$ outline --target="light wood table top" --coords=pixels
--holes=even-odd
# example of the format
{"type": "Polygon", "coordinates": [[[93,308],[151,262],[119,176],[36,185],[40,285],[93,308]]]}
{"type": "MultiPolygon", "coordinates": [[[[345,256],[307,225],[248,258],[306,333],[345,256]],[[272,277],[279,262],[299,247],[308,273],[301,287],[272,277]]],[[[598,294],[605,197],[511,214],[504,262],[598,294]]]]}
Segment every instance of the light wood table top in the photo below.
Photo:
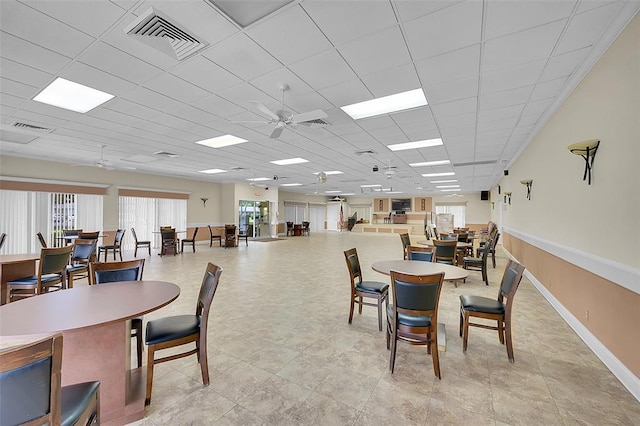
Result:
{"type": "Polygon", "coordinates": [[[389,260],[372,263],[372,270],[389,276],[391,270],[395,270],[399,272],[415,275],[426,275],[444,272],[445,274],[444,280],[460,280],[469,276],[469,271],[459,267],[445,264],[411,260],[389,260]]]}
{"type": "MultiPolygon", "coordinates": [[[[433,240],[418,240],[416,243],[420,245],[425,245],[431,247],[433,247],[433,240]]],[[[467,248],[472,246],[472,243],[458,242],[457,243],[456,247],[459,248],[467,248]]]]}
{"type": "Polygon", "coordinates": [[[26,254],[10,254],[0,255],[0,264],[7,264],[25,262],[23,261],[40,260],[40,253],[28,253],[26,254]]]}

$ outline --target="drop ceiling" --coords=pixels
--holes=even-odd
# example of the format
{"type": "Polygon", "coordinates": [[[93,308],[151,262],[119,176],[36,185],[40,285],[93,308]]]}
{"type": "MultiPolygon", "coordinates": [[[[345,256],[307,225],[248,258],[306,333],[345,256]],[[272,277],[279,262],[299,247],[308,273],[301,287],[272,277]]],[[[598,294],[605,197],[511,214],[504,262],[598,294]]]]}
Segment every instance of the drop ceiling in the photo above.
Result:
{"type": "Polygon", "coordinates": [[[301,183],[283,190],[306,193],[380,194],[360,185],[380,184],[383,189],[410,195],[439,194],[427,173],[454,172],[463,193],[490,189],[567,97],[639,9],[640,1],[380,1],[282,1],[278,10],[265,10],[265,16],[229,17],[212,2],[203,0],[177,1],[0,1],[0,150],[3,155],[43,159],[90,166],[102,159],[110,168],[203,180],[213,182],[237,182],[259,177],[278,178],[269,185],[301,183]],[[128,28],[152,7],[200,42],[194,53],[182,60],[125,32],[128,28]],[[58,76],[111,94],[115,97],[84,115],[31,100],[58,76]],[[273,125],[238,123],[268,119],[249,103],[257,100],[274,111],[281,109],[281,84],[289,84],[284,109],[294,114],[320,109],[326,111],[328,127],[286,129],[278,139],[269,138],[273,125]],[[428,106],[354,121],[339,107],[418,88],[424,91],[428,106]],[[441,137],[442,146],[392,152],[387,145],[441,137]],[[229,134],[249,141],[215,150],[194,142],[229,134]],[[299,157],[309,162],[281,167],[270,162],[299,157]],[[408,164],[449,159],[451,164],[413,168],[408,164]],[[326,183],[316,183],[317,172],[338,170],[343,174],[329,175],[326,183]],[[222,169],[225,173],[203,174],[199,170],[222,169]]]}

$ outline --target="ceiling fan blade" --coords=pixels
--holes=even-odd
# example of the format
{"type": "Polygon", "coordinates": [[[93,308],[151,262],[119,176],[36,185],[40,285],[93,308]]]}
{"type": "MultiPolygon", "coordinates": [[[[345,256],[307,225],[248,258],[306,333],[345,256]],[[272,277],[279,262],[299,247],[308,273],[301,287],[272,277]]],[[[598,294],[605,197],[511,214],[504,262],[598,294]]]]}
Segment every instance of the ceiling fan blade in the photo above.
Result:
{"type": "Polygon", "coordinates": [[[306,121],[311,121],[319,119],[326,118],[327,114],[322,110],[315,110],[304,113],[298,114],[293,115],[290,119],[291,122],[296,123],[302,123],[306,121]]]}
{"type": "Polygon", "coordinates": [[[266,121],[262,120],[264,121],[232,121],[232,123],[239,124],[270,124],[273,122],[271,121],[266,121]]]}
{"type": "Polygon", "coordinates": [[[249,101],[250,104],[256,109],[261,112],[262,112],[270,117],[275,120],[280,120],[281,118],[274,112],[265,106],[265,105],[258,101],[249,101]]]}
{"type": "Polygon", "coordinates": [[[279,138],[282,133],[284,129],[284,126],[277,126],[272,132],[270,136],[270,138],[275,139],[279,138]]]}

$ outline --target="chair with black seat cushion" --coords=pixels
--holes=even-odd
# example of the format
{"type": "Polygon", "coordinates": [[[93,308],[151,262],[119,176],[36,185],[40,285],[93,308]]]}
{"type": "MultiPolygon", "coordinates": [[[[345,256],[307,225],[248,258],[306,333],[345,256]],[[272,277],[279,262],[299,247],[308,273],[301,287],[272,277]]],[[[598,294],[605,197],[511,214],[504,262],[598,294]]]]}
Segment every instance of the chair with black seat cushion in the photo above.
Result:
{"type": "MultiPolygon", "coordinates": [[[[93,285],[126,281],[138,281],[142,280],[145,259],[137,259],[129,261],[101,263],[93,262],[89,264],[90,284],[93,285]]],[[[143,317],[136,317],[131,320],[131,337],[136,338],[137,360],[138,367],[142,367],[142,335],[143,317]]]]}
{"type": "Polygon", "coordinates": [[[135,245],[134,252],[134,257],[137,257],[137,252],[138,248],[147,248],[148,250],[149,255],[151,255],[151,241],[143,240],[138,240],[136,232],[134,228],[131,228],[133,238],[134,238],[135,245]]]}
{"type": "Polygon", "coordinates": [[[25,345],[16,346],[0,351],[0,390],[2,394],[0,401],[0,424],[5,425],[77,425],[100,424],[100,382],[87,382],[61,387],[61,376],[63,338],[61,334],[57,334],[25,345]]]}
{"type": "Polygon", "coordinates": [[[178,246],[177,235],[176,231],[172,229],[167,230],[161,230],[161,249],[160,254],[161,256],[166,255],[171,253],[175,256],[178,250],[178,246]]]}
{"type": "MultiPolygon", "coordinates": [[[[480,258],[464,256],[463,259],[463,265],[464,269],[472,270],[481,271],[483,280],[488,287],[489,284],[488,279],[487,266],[488,250],[483,250],[480,258]]],[[[489,240],[488,244],[491,244],[491,241],[489,240]]],[[[466,279],[462,281],[466,283],[466,279]]]]}
{"type": "Polygon", "coordinates": [[[429,262],[433,262],[434,257],[433,252],[433,247],[423,246],[410,246],[407,248],[408,256],[408,260],[415,260],[429,262]]]}
{"type": "Polygon", "coordinates": [[[425,275],[414,275],[404,274],[393,270],[390,272],[393,302],[387,309],[387,330],[386,337],[388,350],[391,342],[390,367],[391,374],[394,370],[397,347],[397,341],[401,340],[413,345],[427,345],[427,353],[431,354],[435,377],[441,378],[439,362],[437,325],[439,300],[444,277],[444,273],[425,275]]]}
{"type": "Polygon", "coordinates": [[[79,238],[74,241],[70,264],[66,266],[66,271],[68,283],[67,288],[73,288],[74,279],[88,277],[88,269],[91,262],[95,260],[95,254],[97,239],[92,240],[90,239],[81,239],[79,238]]]}
{"type": "Polygon", "coordinates": [[[410,237],[408,233],[401,233],[400,236],[403,247],[403,259],[406,260],[408,259],[408,254],[407,249],[411,244],[410,237]]]}
{"type": "Polygon", "coordinates": [[[40,245],[41,243],[41,248],[47,248],[47,243],[42,233],[40,232],[38,232],[37,235],[40,245]]]}
{"type": "Polygon", "coordinates": [[[145,344],[148,346],[147,378],[145,404],[149,404],[151,399],[154,365],[160,363],[196,354],[200,365],[204,385],[209,386],[209,376],[207,352],[207,336],[208,320],[211,304],[217,288],[222,270],[219,266],[209,263],[205,272],[196,303],[195,314],[174,316],[152,320],[147,323],[145,344]],[[184,345],[195,342],[195,348],[187,351],[155,359],[155,352],[161,350],[184,345]]]}
{"type": "Polygon", "coordinates": [[[38,271],[37,275],[16,279],[8,282],[7,285],[9,301],[12,301],[33,296],[54,290],[58,290],[65,289],[67,285],[66,278],[66,268],[69,262],[73,246],[65,246],[58,248],[42,248],[40,256],[38,271]]]}
{"type": "Polygon", "coordinates": [[[214,235],[214,233],[212,228],[209,224],[208,227],[210,235],[210,246],[211,248],[214,240],[218,240],[220,248],[222,245],[222,236],[220,235],[214,235]]]}
{"type": "Polygon", "coordinates": [[[485,297],[473,295],[460,295],[460,335],[463,339],[463,352],[466,352],[467,346],[469,326],[493,330],[497,330],[499,339],[501,344],[506,344],[509,361],[514,362],[514,356],[512,338],[512,314],[513,300],[522,278],[525,267],[513,260],[509,260],[504,273],[500,286],[497,299],[493,299],[485,297]],[[474,323],[470,321],[471,316],[488,320],[495,320],[498,326],[491,326],[486,324],[474,323]]]}
{"type": "Polygon", "coordinates": [[[306,235],[309,236],[310,234],[310,222],[306,221],[303,221],[302,224],[302,235],[306,235]]]}
{"type": "Polygon", "coordinates": [[[456,254],[457,240],[434,240],[433,242],[435,261],[437,263],[442,263],[451,265],[455,265],[456,261],[456,254]]]}
{"type": "Polygon", "coordinates": [[[287,221],[286,224],[286,235],[289,236],[289,235],[293,235],[294,224],[293,221],[287,221]]]}
{"type": "Polygon", "coordinates": [[[92,239],[97,240],[99,237],[99,231],[94,231],[96,232],[79,232],[78,234],[78,238],[83,239],[92,239]]]}
{"type": "Polygon", "coordinates": [[[184,247],[185,243],[190,244],[192,245],[192,249],[195,254],[195,244],[196,238],[199,228],[200,227],[195,227],[194,231],[191,238],[185,238],[181,240],[181,253],[185,252],[184,251],[184,247]]]}
{"type": "Polygon", "coordinates": [[[63,239],[65,244],[70,244],[72,243],[74,239],[78,237],[79,233],[83,232],[83,229],[66,229],[68,230],[63,230],[63,239]]]}
{"type": "Polygon", "coordinates": [[[226,225],[225,226],[225,248],[230,247],[236,247],[237,243],[236,230],[236,225],[234,224],[228,224],[226,225]]]}
{"type": "Polygon", "coordinates": [[[121,262],[123,260],[122,256],[121,243],[123,237],[125,233],[125,229],[118,229],[115,235],[113,244],[109,245],[105,245],[99,246],[98,251],[98,260],[100,259],[100,255],[104,252],[104,261],[106,262],[109,251],[113,252],[113,260],[116,261],[116,252],[119,256],[121,262]]]}
{"type": "Polygon", "coordinates": [[[378,310],[378,320],[379,330],[382,331],[382,302],[388,307],[388,290],[389,284],[376,281],[367,281],[363,280],[362,273],[356,248],[352,248],[344,252],[346,262],[350,277],[351,285],[350,308],[348,323],[351,324],[355,305],[357,303],[359,306],[358,314],[362,314],[362,305],[371,306],[377,306],[378,310]],[[369,298],[376,299],[376,303],[365,302],[364,298],[369,298]]]}
{"type": "Polygon", "coordinates": [[[492,255],[492,263],[494,270],[496,266],[495,253],[497,242],[501,234],[497,231],[497,227],[494,233],[494,237],[490,239],[491,244],[489,244],[489,239],[484,246],[477,249],[477,257],[481,256],[482,251],[488,250],[488,254],[492,255]]]}

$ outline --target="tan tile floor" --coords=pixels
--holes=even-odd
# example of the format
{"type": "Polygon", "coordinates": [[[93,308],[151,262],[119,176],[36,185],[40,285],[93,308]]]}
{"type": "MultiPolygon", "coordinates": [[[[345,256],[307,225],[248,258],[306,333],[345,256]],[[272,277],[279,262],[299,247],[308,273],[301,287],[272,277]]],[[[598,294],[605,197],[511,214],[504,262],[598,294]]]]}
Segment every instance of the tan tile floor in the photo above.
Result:
{"type": "Polygon", "coordinates": [[[403,258],[399,236],[344,233],[320,233],[273,242],[255,242],[228,249],[198,245],[197,252],[161,258],[154,253],[146,264],[144,278],[175,282],[182,287],[179,299],[159,311],[146,315],[144,319],[193,312],[196,296],[207,261],[224,267],[209,321],[209,359],[211,386],[203,387],[195,356],[163,364],[156,367],[152,400],[140,425],[458,425],[640,425],[640,405],[550,306],[525,277],[515,299],[514,347],[516,362],[511,364],[494,331],[471,328],[467,353],[463,355],[458,330],[458,295],[465,293],[495,297],[507,258],[498,248],[496,269],[489,267],[490,288],[484,285],[478,272],[472,272],[467,282],[456,287],[446,282],[440,301],[440,321],[446,323],[447,349],[440,357],[442,380],[435,378],[426,348],[399,344],[395,373],[390,375],[384,333],[377,330],[376,308],[368,307],[348,325],[349,284],[343,251],[356,246],[366,279],[385,281],[389,278],[369,269],[376,260],[403,258]]]}

